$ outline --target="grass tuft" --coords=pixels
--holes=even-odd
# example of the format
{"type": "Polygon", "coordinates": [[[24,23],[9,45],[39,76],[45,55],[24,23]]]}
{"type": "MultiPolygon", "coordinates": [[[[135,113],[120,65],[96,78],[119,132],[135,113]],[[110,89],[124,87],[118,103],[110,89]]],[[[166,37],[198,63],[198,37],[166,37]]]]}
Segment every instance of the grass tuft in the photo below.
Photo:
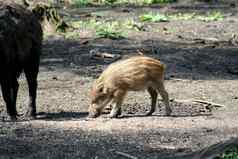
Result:
{"type": "Polygon", "coordinates": [[[171,15],[162,14],[156,13],[158,14],[148,13],[144,14],[139,16],[139,19],[144,22],[166,22],[172,20],[190,20],[192,19],[199,20],[207,22],[214,21],[220,21],[224,19],[224,15],[220,12],[219,11],[215,11],[213,12],[209,12],[205,15],[199,15],[195,13],[185,13],[169,14],[171,15]]]}
{"type": "Polygon", "coordinates": [[[141,3],[149,5],[153,4],[157,4],[170,3],[176,2],[178,0],[143,0],[143,2],[141,3]]]}
{"type": "Polygon", "coordinates": [[[177,2],[177,0],[135,0],[137,1],[133,0],[72,0],[71,4],[75,7],[83,7],[87,6],[91,4],[102,5],[113,5],[115,4],[126,5],[130,4],[135,5],[146,5],[159,4],[163,4],[177,2]]]}
{"type": "Polygon", "coordinates": [[[160,14],[146,13],[148,14],[144,14],[140,16],[139,15],[139,19],[144,22],[168,22],[169,21],[169,17],[165,15],[161,14],[160,14]]]}
{"type": "Polygon", "coordinates": [[[106,22],[108,23],[103,23],[100,25],[96,27],[96,34],[98,38],[104,38],[115,39],[113,40],[118,39],[122,39],[126,37],[125,33],[122,30],[121,32],[120,26],[118,22],[106,22]]]}
{"type": "Polygon", "coordinates": [[[232,148],[227,150],[223,153],[219,159],[238,159],[238,147],[234,147],[232,148]]]}
{"type": "Polygon", "coordinates": [[[83,7],[87,6],[91,4],[91,0],[72,0],[72,6],[77,7],[75,8],[83,7]]]}
{"type": "Polygon", "coordinates": [[[203,16],[198,16],[197,19],[207,22],[212,21],[219,21],[224,19],[224,17],[222,13],[218,11],[213,11],[215,12],[209,12],[207,15],[203,16]]]}

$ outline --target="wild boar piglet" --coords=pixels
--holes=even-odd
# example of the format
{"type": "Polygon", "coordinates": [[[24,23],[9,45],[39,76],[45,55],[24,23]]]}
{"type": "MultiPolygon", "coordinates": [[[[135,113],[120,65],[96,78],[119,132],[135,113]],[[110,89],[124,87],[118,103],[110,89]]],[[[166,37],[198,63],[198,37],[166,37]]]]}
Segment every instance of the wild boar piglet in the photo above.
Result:
{"type": "Polygon", "coordinates": [[[109,117],[113,118],[118,117],[121,113],[121,107],[123,100],[125,96],[128,91],[138,91],[147,89],[147,90],[151,97],[151,106],[150,110],[145,115],[151,115],[155,110],[157,99],[157,94],[158,92],[161,96],[165,105],[166,115],[170,115],[172,111],[169,105],[169,99],[168,94],[164,86],[164,65],[158,60],[150,57],[142,56],[136,56],[124,60],[120,60],[116,62],[109,65],[95,81],[92,88],[91,93],[91,102],[89,108],[89,117],[98,117],[101,113],[103,109],[107,104],[112,103],[112,109],[110,113],[109,117]]]}

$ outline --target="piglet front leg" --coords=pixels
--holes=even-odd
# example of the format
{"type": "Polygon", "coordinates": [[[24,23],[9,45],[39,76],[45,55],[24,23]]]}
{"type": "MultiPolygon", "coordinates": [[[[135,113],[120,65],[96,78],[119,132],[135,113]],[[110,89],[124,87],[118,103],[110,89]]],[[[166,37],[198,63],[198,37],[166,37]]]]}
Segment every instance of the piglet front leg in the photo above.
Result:
{"type": "Polygon", "coordinates": [[[110,118],[116,118],[121,115],[121,106],[123,102],[123,100],[125,96],[126,92],[122,90],[117,90],[114,94],[113,100],[112,103],[112,109],[109,115],[110,118]]]}

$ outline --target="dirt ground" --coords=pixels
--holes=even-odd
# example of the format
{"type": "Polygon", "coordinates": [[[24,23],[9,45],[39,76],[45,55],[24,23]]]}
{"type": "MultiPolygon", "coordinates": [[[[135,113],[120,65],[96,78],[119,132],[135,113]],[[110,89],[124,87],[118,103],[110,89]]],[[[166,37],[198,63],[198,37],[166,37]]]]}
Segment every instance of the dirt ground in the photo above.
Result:
{"type": "MultiPolygon", "coordinates": [[[[38,119],[30,121],[23,119],[18,122],[12,122],[6,121],[6,108],[1,97],[0,102],[0,158],[4,159],[17,158],[26,158],[30,159],[37,158],[55,158],[59,159],[70,158],[108,159],[119,158],[129,158],[133,156],[139,159],[144,158],[148,159],[163,158],[192,158],[199,150],[217,143],[225,141],[233,137],[238,138],[238,39],[233,35],[238,35],[238,7],[231,7],[229,3],[208,5],[203,3],[191,6],[185,2],[164,7],[157,6],[151,7],[119,7],[111,8],[105,7],[97,8],[93,7],[67,10],[72,14],[72,18],[80,18],[83,14],[96,11],[101,12],[108,18],[121,18],[133,16],[145,11],[150,10],[165,12],[185,12],[194,11],[201,12],[218,10],[225,14],[225,18],[221,21],[205,22],[197,20],[176,20],[168,22],[146,24],[147,31],[129,31],[127,39],[115,40],[95,38],[91,32],[85,33],[82,29],[79,40],[69,40],[60,35],[56,35],[45,38],[39,76],[39,83],[37,105],[38,119]],[[93,49],[98,49],[102,52],[118,54],[124,58],[135,55],[137,49],[143,49],[146,55],[158,58],[166,65],[166,87],[172,99],[180,100],[197,99],[222,104],[222,108],[210,110],[200,104],[191,104],[171,102],[173,112],[171,117],[164,117],[164,105],[160,102],[160,107],[153,116],[147,117],[143,116],[150,104],[150,99],[147,92],[132,92],[128,94],[124,104],[122,117],[115,119],[109,119],[104,115],[95,119],[87,119],[87,110],[89,103],[89,91],[93,81],[108,64],[114,60],[91,59],[88,52],[93,49]],[[172,28],[174,32],[166,32],[172,28]],[[156,28],[162,32],[155,32],[156,28]]],[[[18,111],[23,114],[26,110],[27,96],[27,86],[23,75],[19,80],[21,86],[18,97],[18,111]]]]}

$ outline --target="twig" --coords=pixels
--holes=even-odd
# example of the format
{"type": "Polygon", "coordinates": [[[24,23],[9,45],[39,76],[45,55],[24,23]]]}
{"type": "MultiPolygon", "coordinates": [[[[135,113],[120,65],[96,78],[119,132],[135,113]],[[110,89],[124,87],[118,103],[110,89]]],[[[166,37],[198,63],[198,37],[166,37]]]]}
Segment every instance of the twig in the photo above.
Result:
{"type": "Polygon", "coordinates": [[[222,40],[215,38],[204,37],[198,38],[193,38],[183,37],[182,35],[178,35],[178,38],[190,41],[194,43],[198,43],[209,44],[215,44],[224,43],[228,43],[230,42],[226,40],[222,40]]]}
{"type": "MultiPolygon", "coordinates": [[[[220,104],[207,101],[203,100],[197,100],[191,99],[181,100],[173,99],[174,98],[170,99],[170,102],[176,101],[174,102],[183,102],[181,103],[186,102],[194,102],[198,103],[205,104],[215,107],[225,107],[225,105],[220,104]]],[[[162,99],[157,99],[160,101],[162,101],[162,99]]]]}
{"type": "Polygon", "coordinates": [[[138,50],[137,49],[137,53],[140,55],[144,55],[144,53],[142,51],[138,50]]]}
{"type": "Polygon", "coordinates": [[[93,49],[92,51],[91,49],[89,53],[91,57],[95,57],[106,58],[116,58],[116,59],[121,57],[121,55],[108,53],[106,52],[99,52],[99,49],[93,49]]]}
{"type": "Polygon", "coordinates": [[[126,157],[130,159],[139,159],[136,157],[123,152],[117,151],[115,151],[116,154],[126,157]]]}
{"type": "Polygon", "coordinates": [[[115,55],[107,53],[95,53],[94,56],[105,58],[114,58],[115,56],[115,55]]]}
{"type": "Polygon", "coordinates": [[[219,109],[217,108],[226,107],[223,105],[215,103],[202,100],[198,100],[188,99],[186,100],[175,100],[173,101],[184,103],[188,103],[193,104],[191,103],[195,104],[198,103],[203,105],[204,106],[204,110],[202,110],[206,112],[207,109],[210,113],[213,109],[219,109]]]}
{"type": "Polygon", "coordinates": [[[47,59],[42,59],[41,61],[42,63],[53,62],[62,62],[66,61],[62,58],[45,58],[47,59]]]}
{"type": "Polygon", "coordinates": [[[204,104],[208,104],[216,107],[226,107],[223,105],[215,103],[202,100],[193,100],[191,101],[204,104]]]}
{"type": "Polygon", "coordinates": [[[114,59],[115,60],[121,58],[121,55],[112,54],[108,53],[95,53],[90,57],[95,58],[110,59],[114,59]]]}

